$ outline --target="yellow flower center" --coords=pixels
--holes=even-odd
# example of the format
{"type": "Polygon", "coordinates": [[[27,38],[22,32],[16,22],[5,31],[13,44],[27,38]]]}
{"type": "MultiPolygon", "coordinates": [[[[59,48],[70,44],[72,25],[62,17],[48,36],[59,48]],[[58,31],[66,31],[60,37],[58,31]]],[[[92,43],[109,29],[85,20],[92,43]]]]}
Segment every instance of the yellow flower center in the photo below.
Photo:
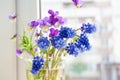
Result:
{"type": "Polygon", "coordinates": [[[49,28],[46,26],[45,25],[42,29],[43,31],[47,31],[49,28]]]}
{"type": "Polygon", "coordinates": [[[29,27],[28,30],[33,30],[33,28],[31,27],[29,27]]]}
{"type": "Polygon", "coordinates": [[[81,6],[79,4],[75,7],[80,8],[81,6]]]}
{"type": "Polygon", "coordinates": [[[57,24],[54,26],[58,28],[60,25],[59,23],[55,23],[57,24]]]}

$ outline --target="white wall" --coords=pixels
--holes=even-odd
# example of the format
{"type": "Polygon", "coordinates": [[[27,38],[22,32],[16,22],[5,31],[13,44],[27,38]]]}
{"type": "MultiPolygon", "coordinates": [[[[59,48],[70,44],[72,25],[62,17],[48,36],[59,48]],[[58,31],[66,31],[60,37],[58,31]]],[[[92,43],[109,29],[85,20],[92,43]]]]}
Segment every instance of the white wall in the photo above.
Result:
{"type": "Polygon", "coordinates": [[[16,80],[16,61],[15,48],[16,44],[12,42],[11,42],[10,38],[15,32],[15,28],[14,24],[11,24],[8,19],[8,16],[10,12],[14,11],[14,0],[0,0],[0,80],[16,80]]]}
{"type": "Polygon", "coordinates": [[[17,29],[15,25],[17,24],[11,24],[9,20],[8,21],[8,16],[10,12],[14,12],[16,7],[17,11],[17,14],[20,18],[21,16],[22,22],[23,20],[26,25],[27,25],[28,22],[32,20],[36,19],[36,12],[37,14],[36,9],[37,11],[36,6],[36,1],[34,0],[0,0],[0,80],[26,80],[25,77],[25,70],[26,66],[24,65],[27,64],[23,61],[19,59],[16,59],[16,43],[12,42],[10,39],[12,35],[16,33],[16,28],[18,31],[18,33],[21,33],[22,27],[23,27],[21,22],[18,17],[17,27],[17,29]],[[16,1],[17,5],[15,8],[15,1],[16,1]]]}

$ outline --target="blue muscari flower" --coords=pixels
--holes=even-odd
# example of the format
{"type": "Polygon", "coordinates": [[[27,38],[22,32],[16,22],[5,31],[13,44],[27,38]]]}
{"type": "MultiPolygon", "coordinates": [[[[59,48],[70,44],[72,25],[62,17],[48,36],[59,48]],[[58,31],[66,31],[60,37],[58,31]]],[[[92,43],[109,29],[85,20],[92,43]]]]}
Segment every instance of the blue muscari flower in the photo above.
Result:
{"type": "Polygon", "coordinates": [[[82,24],[81,31],[85,33],[89,33],[90,34],[96,31],[96,27],[95,24],[92,24],[88,23],[86,24],[82,24]]]}
{"type": "Polygon", "coordinates": [[[78,48],[80,51],[81,52],[83,52],[87,50],[90,50],[91,47],[89,41],[88,37],[84,34],[81,34],[79,38],[76,40],[75,44],[78,48]]]}
{"type": "Polygon", "coordinates": [[[44,61],[41,57],[37,56],[35,56],[32,62],[32,66],[31,73],[35,75],[39,73],[39,71],[44,65],[44,61]]]}
{"type": "Polygon", "coordinates": [[[75,44],[76,43],[69,43],[67,47],[66,48],[67,53],[69,53],[69,55],[74,55],[76,58],[77,54],[78,56],[79,50],[75,44]]]}
{"type": "Polygon", "coordinates": [[[53,38],[52,36],[51,42],[54,47],[60,50],[61,49],[66,45],[66,41],[62,38],[59,36],[54,36],[53,38]]]}
{"type": "Polygon", "coordinates": [[[50,43],[48,39],[46,38],[48,37],[40,37],[37,42],[38,46],[41,50],[46,50],[49,46],[50,43]]]}
{"type": "Polygon", "coordinates": [[[76,34],[75,30],[74,30],[71,28],[65,27],[61,27],[60,32],[59,30],[59,35],[64,38],[73,38],[76,34]]]}

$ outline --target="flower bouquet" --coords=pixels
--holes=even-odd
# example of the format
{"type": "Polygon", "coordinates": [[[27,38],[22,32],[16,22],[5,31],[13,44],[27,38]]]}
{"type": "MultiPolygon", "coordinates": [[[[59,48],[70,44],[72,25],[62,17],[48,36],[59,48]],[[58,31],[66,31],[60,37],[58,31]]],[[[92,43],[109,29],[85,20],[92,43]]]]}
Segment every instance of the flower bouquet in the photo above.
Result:
{"type": "MultiPolygon", "coordinates": [[[[83,53],[85,51],[90,50],[91,46],[89,42],[88,35],[96,31],[96,26],[93,24],[87,23],[83,23],[82,26],[77,28],[78,29],[71,28],[67,26],[64,26],[66,19],[59,15],[59,11],[48,10],[48,12],[49,16],[42,18],[44,19],[39,19],[29,22],[27,28],[29,29],[24,29],[22,36],[17,34],[12,37],[12,39],[16,37],[16,35],[19,41],[18,47],[16,50],[18,58],[19,57],[22,59],[24,59],[23,54],[28,54],[31,56],[27,60],[29,64],[29,66],[26,70],[26,72],[27,80],[63,80],[62,77],[61,73],[63,69],[62,64],[64,64],[63,60],[65,56],[70,55],[77,57],[79,53],[83,53]],[[30,33],[27,33],[28,32],[30,33]]],[[[15,14],[13,14],[9,16],[10,19],[15,20],[16,17],[15,14]]],[[[78,3],[76,2],[75,3],[78,7],[78,3]]],[[[73,0],[73,2],[75,1],[77,1],[78,0],[73,0]]]]}

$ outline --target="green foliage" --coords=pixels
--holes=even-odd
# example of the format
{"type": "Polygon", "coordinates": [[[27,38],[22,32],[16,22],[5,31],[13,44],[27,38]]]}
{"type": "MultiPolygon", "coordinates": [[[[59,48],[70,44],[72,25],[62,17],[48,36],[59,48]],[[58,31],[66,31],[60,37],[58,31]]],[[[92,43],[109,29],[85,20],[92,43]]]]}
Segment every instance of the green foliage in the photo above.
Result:
{"type": "Polygon", "coordinates": [[[28,47],[30,44],[29,38],[27,36],[25,30],[24,33],[21,39],[21,41],[20,45],[24,47],[28,47]]]}
{"type": "MultiPolygon", "coordinates": [[[[25,31],[24,30],[23,36],[20,38],[21,42],[19,45],[19,47],[21,47],[23,51],[25,51],[31,53],[34,57],[35,54],[33,48],[33,44],[28,36],[27,36],[25,31]]],[[[35,47],[36,47],[35,43],[34,46],[35,47]]]]}
{"type": "Polygon", "coordinates": [[[47,50],[42,50],[41,49],[40,54],[46,54],[47,52],[47,50]]]}

